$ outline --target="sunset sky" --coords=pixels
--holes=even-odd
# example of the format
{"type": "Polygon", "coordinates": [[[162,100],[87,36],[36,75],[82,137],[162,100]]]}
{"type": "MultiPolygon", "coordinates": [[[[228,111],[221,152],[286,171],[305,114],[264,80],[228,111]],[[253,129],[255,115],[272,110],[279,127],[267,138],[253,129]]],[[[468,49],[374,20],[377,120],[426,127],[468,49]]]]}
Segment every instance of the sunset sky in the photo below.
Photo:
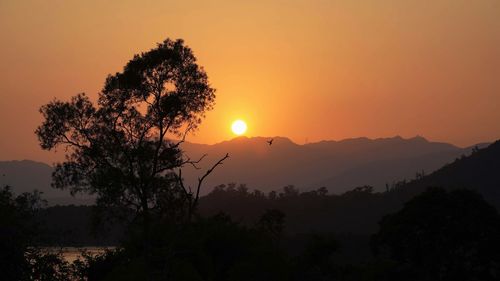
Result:
{"type": "Polygon", "coordinates": [[[248,123],[247,136],[286,136],[299,143],[364,136],[372,138],[400,135],[406,137],[421,135],[431,140],[442,141],[463,146],[500,139],[500,0],[443,0],[431,1],[371,0],[319,1],[306,0],[270,1],[136,1],[0,0],[0,160],[29,159],[51,162],[53,155],[40,149],[34,131],[42,120],[37,108],[55,98],[65,100],[82,91],[95,100],[107,74],[121,71],[134,54],[148,50],[167,37],[184,39],[208,74],[212,86],[217,89],[216,107],[207,116],[199,131],[187,140],[202,143],[215,143],[232,138],[231,123],[238,118],[248,123]]]}

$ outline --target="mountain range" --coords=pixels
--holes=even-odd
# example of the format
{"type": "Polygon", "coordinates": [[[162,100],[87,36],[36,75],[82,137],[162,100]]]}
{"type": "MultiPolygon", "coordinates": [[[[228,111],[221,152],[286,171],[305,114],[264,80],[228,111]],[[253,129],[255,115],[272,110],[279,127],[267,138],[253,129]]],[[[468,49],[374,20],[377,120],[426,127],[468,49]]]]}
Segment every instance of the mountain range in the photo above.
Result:
{"type": "MultiPolygon", "coordinates": [[[[300,192],[292,188],[286,188],[267,195],[240,185],[227,185],[216,189],[201,198],[199,209],[201,216],[210,217],[222,212],[230,215],[233,220],[249,225],[254,225],[267,210],[280,210],[285,216],[287,233],[338,233],[353,254],[359,252],[358,243],[365,243],[365,252],[368,247],[369,236],[377,231],[379,222],[382,217],[400,210],[408,200],[430,187],[441,187],[446,189],[467,188],[475,190],[500,211],[500,140],[484,148],[475,149],[469,154],[458,158],[435,171],[412,180],[399,183],[382,192],[375,192],[369,187],[358,187],[340,194],[328,194],[322,189],[300,192]]],[[[89,230],[92,222],[92,208],[88,206],[56,206],[51,208],[47,208],[43,214],[52,235],[65,245],[116,245],[123,233],[123,228],[119,225],[112,226],[112,235],[96,239],[89,230]]],[[[27,162],[16,164],[31,165],[27,162]]]]}
{"type": "MultiPolygon", "coordinates": [[[[224,183],[242,183],[259,190],[268,191],[292,185],[302,190],[309,190],[325,186],[333,193],[342,193],[357,186],[370,185],[377,190],[383,190],[386,186],[402,180],[415,178],[416,173],[428,174],[464,155],[470,154],[474,147],[461,148],[447,143],[431,142],[420,136],[407,139],[397,137],[375,139],[361,138],[347,139],[339,141],[324,141],[301,145],[294,143],[287,138],[279,137],[269,138],[263,137],[240,137],[213,145],[205,145],[186,143],[182,146],[189,158],[198,159],[205,154],[207,155],[199,166],[199,170],[187,166],[185,174],[187,181],[193,184],[195,179],[227,152],[231,157],[225,161],[223,166],[217,168],[207,180],[205,186],[210,187],[224,183]],[[270,139],[274,140],[271,146],[266,142],[270,139]]],[[[477,147],[483,147],[487,144],[478,144],[477,147]]]]}
{"type": "Polygon", "coordinates": [[[79,195],[75,197],[71,196],[69,191],[55,189],[51,187],[52,176],[53,167],[45,163],[28,160],[0,161],[0,186],[9,185],[15,193],[18,194],[25,192],[30,192],[36,189],[43,192],[43,199],[47,200],[50,205],[54,205],[58,204],[65,205],[69,204],[84,205],[92,204],[95,201],[89,196],[79,195]]]}
{"type": "MultiPolygon", "coordinates": [[[[418,136],[407,139],[396,137],[375,139],[361,138],[347,139],[339,141],[324,141],[299,145],[284,137],[241,137],[211,145],[184,142],[181,149],[194,161],[206,155],[196,167],[186,166],[182,172],[188,185],[195,185],[197,178],[201,175],[219,159],[227,153],[231,156],[210,175],[204,183],[202,194],[206,194],[216,185],[228,183],[244,183],[253,188],[265,191],[276,190],[288,185],[293,185],[302,190],[316,189],[323,186],[328,188],[331,193],[341,193],[360,185],[371,185],[377,190],[381,190],[397,181],[414,178],[417,172],[421,175],[430,173],[464,155],[469,155],[476,146],[461,148],[448,143],[432,142],[418,136]],[[266,141],[274,139],[271,146],[266,141]]],[[[93,200],[89,197],[71,197],[68,191],[55,190],[50,187],[52,167],[44,163],[25,160],[21,161],[0,161],[0,185],[11,185],[16,193],[37,189],[44,192],[44,197],[52,204],[90,204],[93,200]]],[[[477,147],[483,147],[487,144],[478,144],[477,147]]]]}

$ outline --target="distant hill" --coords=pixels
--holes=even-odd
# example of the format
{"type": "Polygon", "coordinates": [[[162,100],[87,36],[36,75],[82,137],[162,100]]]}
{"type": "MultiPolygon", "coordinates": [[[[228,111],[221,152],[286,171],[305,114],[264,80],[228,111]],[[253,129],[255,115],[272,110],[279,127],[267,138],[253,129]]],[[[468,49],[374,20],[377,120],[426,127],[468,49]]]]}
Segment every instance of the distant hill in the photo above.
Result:
{"type": "Polygon", "coordinates": [[[429,186],[438,186],[451,189],[456,188],[464,188],[473,189],[482,194],[485,199],[494,205],[500,210],[500,139],[485,148],[476,150],[466,157],[462,157],[434,172],[429,175],[413,181],[402,187],[405,192],[418,193],[429,186]]]}
{"type": "Polygon", "coordinates": [[[43,192],[43,198],[47,200],[51,205],[60,204],[68,205],[69,204],[91,204],[95,201],[87,196],[72,197],[69,192],[52,188],[51,183],[52,179],[51,176],[53,169],[52,167],[44,163],[27,160],[23,160],[19,161],[0,161],[0,186],[8,185],[12,187],[13,191],[17,194],[25,192],[31,192],[36,189],[43,192]]]}
{"type": "MultiPolygon", "coordinates": [[[[309,190],[324,186],[334,193],[340,193],[361,185],[372,185],[377,190],[384,190],[385,185],[404,179],[414,178],[416,173],[429,173],[465,154],[469,154],[473,148],[461,148],[445,143],[431,142],[421,137],[406,139],[400,137],[373,139],[364,138],[348,139],[340,141],[324,141],[302,145],[295,144],[287,138],[275,137],[271,146],[266,143],[271,138],[257,137],[251,138],[240,137],[213,145],[204,145],[188,143],[183,144],[183,149],[192,159],[196,159],[207,153],[207,156],[199,166],[204,169],[196,170],[190,166],[186,168],[185,174],[187,181],[192,183],[202,171],[226,153],[230,153],[230,158],[209,177],[206,182],[206,187],[212,187],[219,184],[232,182],[243,183],[263,191],[267,191],[280,188],[287,185],[294,185],[302,190],[309,190]]],[[[206,188],[204,194],[211,190],[206,188]]]]}
{"type": "MultiPolygon", "coordinates": [[[[361,185],[372,185],[377,190],[384,190],[386,185],[404,179],[414,178],[417,172],[429,173],[465,154],[470,154],[473,148],[460,148],[447,143],[431,142],[421,137],[406,139],[399,137],[374,139],[362,138],[349,139],[338,141],[324,141],[302,145],[296,144],[287,138],[275,137],[272,145],[267,144],[268,137],[240,137],[212,145],[188,143],[183,143],[182,148],[191,159],[196,160],[204,154],[208,154],[199,165],[200,171],[188,166],[182,171],[187,183],[194,184],[198,176],[227,152],[231,156],[207,178],[201,194],[206,194],[216,185],[233,182],[243,183],[266,192],[281,188],[287,185],[294,185],[301,190],[312,190],[323,186],[328,188],[331,193],[341,193],[361,185]]],[[[35,189],[42,190],[51,204],[88,204],[94,202],[88,197],[71,197],[68,191],[56,190],[50,187],[52,167],[46,164],[27,160],[21,161],[0,161],[0,184],[7,184],[13,186],[15,192],[23,192],[35,189]]]]}
{"type": "Polygon", "coordinates": [[[0,184],[5,185],[9,185],[15,187],[15,191],[18,193],[25,192],[29,192],[34,189],[43,190],[48,195],[53,195],[57,193],[47,188],[50,186],[51,179],[52,167],[44,163],[27,160],[23,160],[21,161],[0,161],[0,184]]]}
{"type": "MultiPolygon", "coordinates": [[[[397,211],[411,198],[429,187],[438,186],[451,189],[456,188],[471,188],[479,192],[500,211],[500,140],[485,148],[476,150],[425,176],[421,176],[417,179],[398,184],[388,191],[374,192],[368,187],[359,187],[341,194],[326,194],[320,190],[299,193],[296,189],[280,190],[272,196],[254,190],[255,186],[226,185],[224,188],[220,187],[209,194],[201,198],[199,209],[202,215],[209,216],[224,212],[232,216],[233,220],[248,224],[254,224],[265,211],[271,209],[278,209],[285,213],[285,222],[287,233],[309,233],[313,232],[361,235],[366,238],[364,242],[368,243],[368,235],[375,233],[378,228],[378,223],[383,216],[397,211]]],[[[75,221],[89,221],[90,208],[78,208],[62,207],[58,209],[51,208],[47,214],[47,220],[51,222],[64,222],[52,231],[57,233],[61,231],[79,233],[78,225],[74,226],[75,221]]],[[[72,236],[75,240],[67,243],[88,243],[89,237],[72,236]]],[[[111,241],[116,241],[119,231],[115,230],[111,241]]],[[[352,240],[350,235],[346,241],[352,240]]],[[[56,225],[56,223],[50,223],[47,225],[56,225]]]]}

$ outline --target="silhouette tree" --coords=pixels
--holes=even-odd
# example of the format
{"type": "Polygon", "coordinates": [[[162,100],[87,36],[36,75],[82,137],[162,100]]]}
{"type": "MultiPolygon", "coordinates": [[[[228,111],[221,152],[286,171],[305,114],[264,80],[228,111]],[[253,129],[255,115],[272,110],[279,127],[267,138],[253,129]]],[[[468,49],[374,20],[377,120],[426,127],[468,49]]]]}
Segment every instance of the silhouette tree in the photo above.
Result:
{"type": "Polygon", "coordinates": [[[339,247],[338,243],[332,235],[328,234],[321,235],[317,234],[313,234],[307,239],[305,248],[300,255],[296,257],[294,269],[294,278],[291,280],[339,280],[336,278],[336,267],[332,261],[332,255],[338,251],[339,247]]]}
{"type": "Polygon", "coordinates": [[[49,253],[40,250],[39,246],[43,230],[41,224],[36,215],[46,203],[40,196],[40,192],[36,191],[32,193],[25,193],[15,196],[7,185],[6,186],[0,189],[0,275],[3,280],[68,280],[72,272],[69,266],[58,253],[49,253]]]}
{"type": "Polygon", "coordinates": [[[257,228],[269,234],[273,241],[279,241],[280,238],[284,229],[284,223],[285,217],[284,213],[276,209],[272,209],[268,210],[262,215],[257,223],[257,228]]]}
{"type": "Polygon", "coordinates": [[[107,77],[104,87],[98,96],[98,101],[95,106],[85,94],[77,94],[68,102],[55,100],[41,107],[40,111],[44,118],[43,123],[37,128],[36,133],[43,149],[52,150],[62,146],[67,152],[65,161],[56,165],[53,175],[53,186],[62,189],[69,188],[72,194],[81,192],[97,195],[97,205],[110,210],[132,210],[134,221],[140,224],[145,235],[149,232],[153,217],[168,222],[175,223],[189,221],[197,203],[202,182],[228,155],[224,157],[202,175],[194,190],[183,185],[181,168],[185,165],[195,165],[203,159],[192,160],[183,154],[180,146],[187,135],[198,127],[206,111],[213,107],[216,92],[209,84],[205,71],[197,65],[195,56],[182,40],[167,39],[152,50],[135,56],[127,63],[122,72],[107,77]]]}
{"type": "Polygon", "coordinates": [[[292,185],[288,185],[283,187],[283,193],[280,193],[279,196],[282,197],[294,197],[298,196],[300,192],[299,191],[296,187],[292,185]]]}
{"type": "Polygon", "coordinates": [[[328,189],[325,187],[321,187],[317,190],[317,194],[320,196],[326,196],[328,193],[328,189]]]}
{"type": "Polygon", "coordinates": [[[500,217],[495,209],[491,206],[476,192],[469,190],[457,190],[448,192],[440,188],[431,188],[406,203],[403,209],[396,213],[383,218],[380,223],[380,231],[371,239],[376,254],[389,257],[403,264],[409,264],[420,270],[424,280],[494,280],[498,278],[500,273],[500,242],[498,238],[500,234],[500,217]]]}
{"type": "MultiPolygon", "coordinates": [[[[28,262],[24,259],[24,253],[29,245],[32,234],[30,228],[26,226],[31,217],[31,206],[20,203],[14,196],[10,188],[6,186],[0,190],[0,272],[1,276],[7,280],[20,280],[26,277],[29,266],[28,262]]],[[[21,200],[27,203],[29,200],[21,200]]]]}

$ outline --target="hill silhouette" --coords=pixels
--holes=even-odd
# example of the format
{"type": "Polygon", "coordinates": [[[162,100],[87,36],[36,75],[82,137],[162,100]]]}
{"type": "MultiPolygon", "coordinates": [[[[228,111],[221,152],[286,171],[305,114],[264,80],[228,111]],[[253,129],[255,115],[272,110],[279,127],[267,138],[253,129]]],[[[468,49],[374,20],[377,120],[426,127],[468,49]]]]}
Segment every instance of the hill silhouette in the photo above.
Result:
{"type": "MultiPolygon", "coordinates": [[[[235,182],[244,183],[254,188],[264,191],[268,191],[288,185],[293,185],[302,190],[312,190],[323,186],[328,188],[331,193],[341,193],[361,185],[371,185],[377,190],[384,190],[386,184],[391,184],[398,181],[415,177],[415,173],[429,173],[465,154],[469,154],[473,148],[460,148],[447,143],[431,142],[422,137],[417,137],[406,139],[397,136],[390,138],[381,138],[377,139],[357,138],[338,141],[324,141],[299,145],[284,137],[274,137],[274,141],[271,146],[266,142],[272,138],[264,137],[240,137],[212,145],[204,145],[189,143],[183,144],[183,149],[192,159],[196,159],[207,153],[207,156],[199,166],[204,169],[222,155],[229,153],[230,157],[225,164],[208,178],[205,186],[210,188],[204,190],[205,194],[214,186],[223,183],[235,182]]],[[[188,182],[193,182],[199,172],[190,166],[183,172],[188,182]]]]}
{"type": "Polygon", "coordinates": [[[55,189],[51,187],[53,167],[45,163],[28,160],[13,161],[0,161],[0,185],[3,186],[7,185],[11,186],[15,193],[18,194],[25,192],[31,192],[36,189],[43,192],[43,197],[50,205],[61,204],[65,205],[69,204],[84,205],[93,204],[94,200],[90,197],[80,195],[73,198],[68,191],[55,189]]]}
{"type": "Polygon", "coordinates": [[[428,186],[438,186],[450,189],[459,188],[464,188],[476,190],[488,201],[500,210],[500,140],[493,143],[487,147],[482,149],[476,149],[468,156],[462,157],[427,176],[415,180],[409,183],[404,187],[404,191],[411,194],[415,193],[419,193],[428,186]]]}
{"type": "MultiPolygon", "coordinates": [[[[184,169],[183,174],[187,182],[193,184],[201,172],[216,161],[221,155],[230,154],[230,158],[226,160],[225,164],[207,178],[202,194],[208,194],[214,186],[224,183],[235,182],[245,183],[252,187],[266,192],[288,185],[293,185],[302,190],[313,190],[320,187],[327,187],[331,193],[341,193],[362,185],[371,185],[378,191],[384,190],[386,185],[405,179],[413,178],[416,172],[429,173],[465,154],[469,154],[474,147],[461,148],[445,143],[431,142],[422,137],[417,137],[406,139],[397,136],[390,138],[369,139],[365,138],[356,138],[337,141],[325,141],[300,145],[285,137],[275,137],[272,146],[268,145],[269,137],[239,137],[213,145],[189,143],[183,143],[182,148],[190,158],[197,159],[205,154],[207,155],[199,165],[200,171],[189,166],[184,169]]],[[[56,190],[50,187],[52,167],[44,163],[25,160],[21,161],[0,161],[0,175],[5,175],[0,180],[1,184],[11,185],[16,193],[37,189],[43,191],[50,204],[92,204],[93,200],[89,197],[71,197],[68,191],[56,190]]]]}
{"type": "MultiPolygon", "coordinates": [[[[217,187],[200,201],[200,212],[202,216],[207,217],[223,212],[230,215],[234,220],[252,226],[266,210],[277,209],[285,214],[286,233],[296,234],[313,232],[324,233],[337,233],[343,242],[351,245],[353,253],[359,250],[355,244],[368,244],[368,235],[377,232],[379,222],[383,216],[400,210],[406,202],[429,187],[440,186],[448,189],[469,188],[477,191],[500,211],[498,191],[500,187],[500,174],[498,170],[500,158],[500,140],[485,148],[476,150],[467,156],[462,157],[430,174],[410,181],[400,182],[392,186],[388,191],[376,192],[368,186],[361,186],[340,194],[327,194],[327,190],[323,189],[301,192],[295,188],[288,186],[275,192],[266,193],[256,190],[251,186],[232,184],[217,187]]],[[[74,225],[77,216],[79,224],[90,225],[91,207],[74,208],[68,205],[55,209],[49,208],[44,216],[52,233],[66,233],[79,232],[74,225]]],[[[80,233],[80,237],[72,236],[74,240],[71,244],[87,244],[96,242],[89,233],[85,234],[80,233]]],[[[117,236],[106,238],[109,240],[99,240],[99,244],[118,240],[117,236]]]]}

